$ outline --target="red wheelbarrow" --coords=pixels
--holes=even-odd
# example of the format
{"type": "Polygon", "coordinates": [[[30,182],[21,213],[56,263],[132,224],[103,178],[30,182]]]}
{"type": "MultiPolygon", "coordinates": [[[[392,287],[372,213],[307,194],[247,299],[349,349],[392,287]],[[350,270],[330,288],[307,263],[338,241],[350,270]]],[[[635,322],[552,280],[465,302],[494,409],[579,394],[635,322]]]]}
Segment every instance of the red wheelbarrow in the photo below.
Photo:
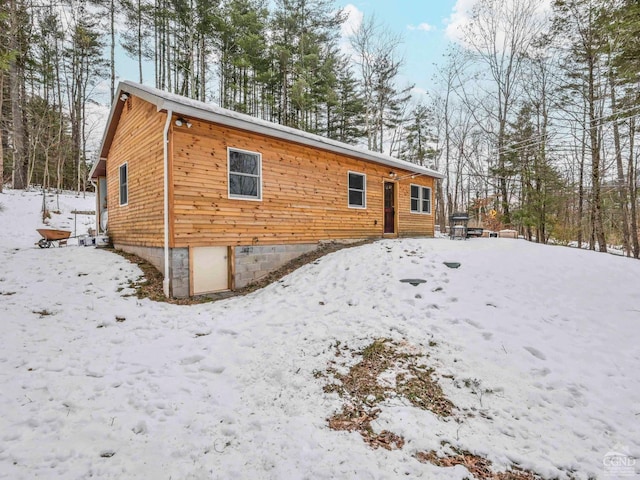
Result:
{"type": "Polygon", "coordinates": [[[71,234],[70,231],[54,229],[37,229],[37,232],[43,237],[36,244],[41,248],[49,248],[53,245],[57,245],[59,247],[62,245],[66,245],[67,241],[71,234]]]}

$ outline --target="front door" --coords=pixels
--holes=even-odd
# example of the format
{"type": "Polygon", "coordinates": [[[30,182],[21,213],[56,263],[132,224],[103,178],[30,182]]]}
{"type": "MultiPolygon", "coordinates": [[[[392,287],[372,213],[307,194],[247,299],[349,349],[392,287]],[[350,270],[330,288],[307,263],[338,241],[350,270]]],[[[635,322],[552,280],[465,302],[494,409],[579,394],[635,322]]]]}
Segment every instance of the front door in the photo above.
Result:
{"type": "Polygon", "coordinates": [[[384,182],[384,233],[395,233],[395,183],[391,182],[384,182]]]}

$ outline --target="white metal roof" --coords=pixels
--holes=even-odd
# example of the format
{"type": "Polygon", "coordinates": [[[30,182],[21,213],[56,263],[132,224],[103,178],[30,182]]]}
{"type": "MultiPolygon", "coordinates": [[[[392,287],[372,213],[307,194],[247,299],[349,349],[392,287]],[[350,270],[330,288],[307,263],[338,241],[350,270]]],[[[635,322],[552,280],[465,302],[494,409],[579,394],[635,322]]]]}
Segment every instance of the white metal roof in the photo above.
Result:
{"type": "MultiPolygon", "coordinates": [[[[100,160],[106,159],[115,130],[113,123],[119,116],[122,110],[122,102],[118,100],[123,92],[138,97],[156,106],[159,111],[167,111],[171,110],[174,114],[194,119],[204,120],[301,144],[333,152],[347,155],[395,168],[400,168],[418,174],[439,178],[443,178],[442,174],[434,170],[390,156],[360,148],[355,146],[264,120],[217,106],[170,93],[151,87],[128,81],[122,81],[118,86],[117,92],[112,106],[100,149],[100,160]]],[[[93,178],[97,167],[100,162],[96,162],[89,177],[93,178]]]]}

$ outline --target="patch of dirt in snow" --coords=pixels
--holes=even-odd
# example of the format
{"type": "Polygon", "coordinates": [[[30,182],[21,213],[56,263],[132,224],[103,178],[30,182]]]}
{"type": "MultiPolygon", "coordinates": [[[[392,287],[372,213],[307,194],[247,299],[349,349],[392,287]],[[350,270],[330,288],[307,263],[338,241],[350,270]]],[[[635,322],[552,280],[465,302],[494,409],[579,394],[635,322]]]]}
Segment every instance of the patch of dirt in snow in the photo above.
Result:
{"type": "Polygon", "coordinates": [[[492,462],[487,459],[467,451],[463,451],[450,447],[453,451],[453,454],[443,455],[438,455],[438,452],[434,451],[416,453],[415,458],[422,463],[430,463],[442,467],[452,467],[460,465],[466,468],[476,479],[483,480],[538,480],[542,478],[536,473],[513,467],[509,470],[502,472],[495,472],[491,470],[492,462]]]}
{"type": "MultiPolygon", "coordinates": [[[[433,370],[421,363],[423,355],[416,353],[406,344],[396,343],[389,339],[378,339],[361,351],[351,352],[352,356],[361,356],[361,361],[351,367],[347,374],[340,374],[334,366],[327,368],[327,374],[339,383],[330,383],[324,387],[324,392],[336,392],[344,401],[343,410],[329,419],[329,426],[336,430],[358,431],[366,442],[375,448],[400,449],[404,446],[404,438],[386,430],[376,434],[371,426],[371,421],[376,419],[381,411],[380,404],[390,398],[403,398],[416,407],[430,411],[442,417],[451,416],[455,407],[444,395],[436,381],[432,379],[433,370]],[[387,379],[395,375],[395,382],[391,382],[387,379]]],[[[338,343],[336,349],[336,356],[344,356],[338,343]]]]}
{"type": "Polygon", "coordinates": [[[130,287],[135,290],[135,295],[139,298],[146,298],[155,301],[181,305],[188,305],[202,303],[212,300],[204,297],[180,298],[168,298],[164,295],[163,288],[163,276],[161,272],[148,262],[136,255],[119,250],[111,249],[110,250],[120,255],[132,263],[135,263],[142,270],[143,275],[135,281],[130,283],[130,287]]]}
{"type": "MultiPolygon", "coordinates": [[[[334,430],[357,431],[365,442],[375,449],[380,447],[390,450],[400,450],[406,445],[403,437],[389,430],[375,431],[372,424],[379,416],[387,401],[394,399],[408,402],[414,407],[432,412],[440,418],[452,418],[458,423],[462,423],[468,412],[460,411],[445,395],[435,378],[435,371],[423,362],[428,356],[407,342],[397,342],[385,337],[375,341],[360,351],[355,351],[337,341],[334,346],[335,356],[343,361],[331,360],[326,372],[315,372],[316,378],[325,378],[330,381],[322,389],[327,393],[337,393],[343,401],[342,410],[328,419],[329,427],[334,430]],[[346,370],[350,357],[359,357],[360,361],[348,367],[347,373],[339,373],[346,370]]],[[[484,457],[461,450],[443,441],[441,451],[419,451],[413,455],[420,463],[429,463],[441,467],[464,466],[477,480],[537,480],[543,478],[537,474],[512,465],[508,471],[496,472],[492,470],[492,462],[484,457]]]]}

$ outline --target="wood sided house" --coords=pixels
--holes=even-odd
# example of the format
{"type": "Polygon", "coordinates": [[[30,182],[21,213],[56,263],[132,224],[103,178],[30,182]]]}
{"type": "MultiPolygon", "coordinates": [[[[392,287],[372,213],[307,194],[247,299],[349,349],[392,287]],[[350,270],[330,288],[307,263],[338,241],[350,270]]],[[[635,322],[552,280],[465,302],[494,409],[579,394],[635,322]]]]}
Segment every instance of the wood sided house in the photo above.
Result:
{"type": "Polygon", "coordinates": [[[165,295],[180,297],[240,288],[299,255],[317,248],[320,242],[403,236],[434,236],[433,198],[434,180],[443,176],[438,172],[391,157],[131,82],[122,82],[118,87],[100,149],[100,157],[91,170],[90,177],[97,189],[97,230],[108,234],[115,247],[139,255],[163,271],[165,295]]]}

